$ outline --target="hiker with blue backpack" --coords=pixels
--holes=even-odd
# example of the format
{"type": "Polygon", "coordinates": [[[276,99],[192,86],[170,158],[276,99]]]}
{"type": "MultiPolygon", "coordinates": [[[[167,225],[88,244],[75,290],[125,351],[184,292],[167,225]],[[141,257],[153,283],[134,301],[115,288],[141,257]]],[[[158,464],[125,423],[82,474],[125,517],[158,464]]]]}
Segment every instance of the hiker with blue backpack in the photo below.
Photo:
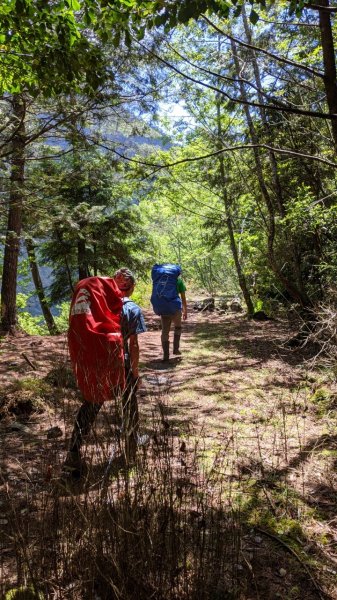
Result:
{"type": "Polygon", "coordinates": [[[172,324],[174,325],[173,346],[173,355],[181,355],[180,346],[180,341],[182,329],[182,319],[187,320],[187,314],[186,287],[181,277],[181,266],[174,264],[166,263],[164,264],[155,264],[152,269],[151,273],[153,285],[151,299],[154,312],[161,317],[161,325],[162,327],[161,340],[163,352],[163,362],[168,362],[170,357],[170,347],[169,336],[172,324]]]}
{"type": "Polygon", "coordinates": [[[84,437],[89,433],[99,411],[105,401],[122,399],[123,426],[125,435],[125,453],[128,462],[134,460],[137,446],[138,426],[138,405],[136,392],[139,382],[139,354],[138,335],[146,331],[144,319],[140,307],[129,299],[135,288],[135,277],[128,268],[122,268],[117,271],[113,278],[103,277],[90,277],[79,282],[75,289],[70,309],[68,340],[70,356],[74,373],[84,400],[76,416],[68,453],[64,466],[64,471],[68,471],[75,478],[80,477],[83,467],[81,452],[84,437]]]}

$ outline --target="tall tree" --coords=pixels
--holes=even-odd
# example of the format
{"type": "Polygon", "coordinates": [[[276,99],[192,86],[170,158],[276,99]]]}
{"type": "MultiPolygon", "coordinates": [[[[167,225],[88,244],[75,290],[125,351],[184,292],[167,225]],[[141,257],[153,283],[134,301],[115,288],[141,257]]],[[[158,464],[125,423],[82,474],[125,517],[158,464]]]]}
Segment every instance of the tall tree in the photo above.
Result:
{"type": "MultiPolygon", "coordinates": [[[[225,210],[226,216],[226,221],[231,249],[240,287],[247,307],[248,315],[253,315],[254,311],[254,307],[249,290],[244,272],[241,265],[235,237],[230,203],[228,195],[227,187],[225,163],[223,154],[220,154],[218,159],[219,161],[220,182],[225,210]]],[[[221,122],[221,104],[217,98],[216,102],[217,118],[218,147],[221,148],[223,143],[223,134],[221,122]]]]}
{"type": "Polygon", "coordinates": [[[133,200],[133,185],[123,180],[123,169],[121,165],[112,164],[103,153],[79,147],[75,163],[72,153],[66,154],[58,164],[44,164],[44,169],[35,167],[35,185],[42,187],[46,200],[41,199],[40,216],[44,215],[45,227],[40,246],[40,254],[47,263],[53,265],[54,280],[51,286],[51,301],[56,302],[69,298],[73,287],[78,280],[89,275],[110,273],[124,262],[138,271],[142,271],[142,258],[140,257],[139,246],[147,247],[146,234],[143,229],[138,208],[133,200]]]}
{"type": "Polygon", "coordinates": [[[23,196],[25,165],[26,130],[25,123],[26,103],[24,95],[14,95],[12,102],[13,110],[13,122],[14,132],[12,138],[12,150],[10,184],[9,200],[8,221],[4,252],[2,282],[1,299],[2,328],[6,331],[13,333],[17,325],[16,302],[16,289],[18,261],[22,223],[23,196]]]}
{"type": "Polygon", "coordinates": [[[40,275],[34,243],[30,237],[26,237],[25,241],[27,252],[32,278],[35,288],[36,293],[38,297],[43,316],[45,320],[48,330],[51,335],[54,335],[58,333],[58,330],[52,313],[49,306],[48,300],[47,300],[42,280],[40,275]]]}

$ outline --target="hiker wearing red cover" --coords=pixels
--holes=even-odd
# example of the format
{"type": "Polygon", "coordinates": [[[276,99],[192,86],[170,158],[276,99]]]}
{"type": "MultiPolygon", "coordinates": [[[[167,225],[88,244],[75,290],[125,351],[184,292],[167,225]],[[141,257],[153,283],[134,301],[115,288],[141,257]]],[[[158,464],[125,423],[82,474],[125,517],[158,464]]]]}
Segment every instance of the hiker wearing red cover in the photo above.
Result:
{"type": "Polygon", "coordinates": [[[138,334],[145,332],[146,328],[141,309],[129,297],[134,291],[135,279],[132,273],[124,267],[116,272],[113,278],[91,277],[80,281],[75,290],[71,306],[68,337],[70,356],[78,385],[82,393],[84,400],[77,414],[67,457],[63,467],[77,477],[81,476],[81,448],[84,436],[88,434],[104,401],[117,399],[122,393],[123,424],[126,443],[126,456],[128,460],[134,460],[137,444],[138,422],[138,406],[136,393],[139,382],[139,355],[138,334]]]}

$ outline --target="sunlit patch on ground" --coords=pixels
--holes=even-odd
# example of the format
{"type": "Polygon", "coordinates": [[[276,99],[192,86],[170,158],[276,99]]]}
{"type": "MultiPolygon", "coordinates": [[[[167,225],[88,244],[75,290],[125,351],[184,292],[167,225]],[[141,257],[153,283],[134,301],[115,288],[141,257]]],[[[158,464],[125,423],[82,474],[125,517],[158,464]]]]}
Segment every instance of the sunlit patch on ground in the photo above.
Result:
{"type": "MultiPolygon", "coordinates": [[[[39,572],[35,560],[42,560],[37,548],[47,549],[44,568],[50,573],[60,539],[72,567],[69,572],[58,558],[57,570],[69,597],[84,598],[83,586],[78,577],[81,554],[91,546],[95,559],[85,567],[102,590],[99,573],[106,567],[107,555],[98,547],[109,547],[115,562],[119,548],[110,541],[117,538],[134,565],[140,564],[140,552],[145,552],[152,570],[152,583],[138,592],[141,599],[155,594],[160,576],[165,589],[176,589],[179,598],[188,598],[197,568],[209,569],[208,560],[214,560],[215,547],[209,545],[202,565],[196,555],[203,531],[216,543],[215,524],[220,517],[228,543],[222,554],[230,568],[218,564],[218,590],[204,580],[210,598],[221,592],[237,599],[260,598],[319,599],[322,587],[333,598],[337,592],[335,586],[337,551],[336,521],[337,501],[337,424],[335,416],[336,388],[331,372],[305,364],[306,354],[285,349],[283,343],[290,333],[283,322],[254,323],[237,316],[204,316],[192,314],[182,338],[182,360],[171,359],[169,365],[161,362],[160,330],[154,329],[140,337],[143,382],[139,399],[142,433],[149,435],[150,443],[139,451],[137,464],[127,470],[123,461],[123,441],[112,404],[104,405],[84,451],[89,471],[85,480],[72,486],[60,482],[60,474],[74,417],[80,401],[69,371],[65,337],[32,339],[27,336],[2,343],[0,426],[1,444],[0,521],[3,548],[1,592],[17,582],[17,556],[39,572]],[[149,535],[155,549],[165,547],[167,565],[175,565],[176,576],[164,569],[159,575],[148,549],[149,535]],[[94,515],[105,513],[109,541],[94,515]],[[18,540],[30,541],[40,539],[27,555],[18,540]],[[103,497],[102,484],[110,458],[111,468],[103,497]],[[176,545],[177,555],[166,544],[176,545]],[[5,369],[16,362],[17,370],[5,369]],[[34,368],[21,355],[26,353],[34,368]],[[139,540],[138,551],[134,545],[134,538],[139,540]]],[[[119,586],[122,566],[119,562],[114,575],[119,586]]],[[[134,598],[128,587],[127,598],[134,598]]]]}

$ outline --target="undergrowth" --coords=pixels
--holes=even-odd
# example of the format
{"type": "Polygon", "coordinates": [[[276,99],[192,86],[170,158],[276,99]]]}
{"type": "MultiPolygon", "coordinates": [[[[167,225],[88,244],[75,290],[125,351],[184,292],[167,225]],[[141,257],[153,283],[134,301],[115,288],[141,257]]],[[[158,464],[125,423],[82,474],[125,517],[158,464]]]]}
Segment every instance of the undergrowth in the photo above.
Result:
{"type": "Polygon", "coordinates": [[[160,402],[153,423],[149,444],[139,449],[136,463],[127,469],[119,439],[114,428],[99,437],[98,445],[86,449],[88,473],[82,482],[73,482],[60,476],[59,449],[54,445],[54,456],[42,456],[41,471],[45,476],[42,485],[25,486],[23,510],[21,495],[10,482],[6,488],[10,527],[9,538],[14,545],[16,566],[16,588],[3,581],[0,587],[5,599],[74,600],[234,600],[272,598],[298,599],[306,586],[308,599],[323,598],[315,589],[314,583],[307,581],[307,559],[302,547],[306,536],[301,523],[299,508],[303,509],[299,495],[291,491],[286,480],[268,474],[262,460],[250,466],[236,470],[232,459],[237,442],[234,431],[211,449],[203,435],[187,434],[180,438],[173,434],[165,415],[165,407],[160,402]],[[115,437],[113,448],[115,457],[106,471],[113,432],[115,437]],[[261,585],[261,574],[265,569],[269,574],[261,585]],[[49,462],[54,461],[51,472],[49,462]]]}
{"type": "MultiPolygon", "coordinates": [[[[139,448],[136,462],[127,468],[120,432],[109,411],[99,415],[98,423],[86,445],[87,476],[77,483],[61,477],[62,449],[60,440],[49,439],[47,446],[37,439],[32,447],[21,438],[27,457],[16,473],[8,461],[8,473],[3,470],[0,478],[1,506],[8,520],[0,546],[11,549],[10,577],[0,580],[0,596],[8,600],[188,600],[298,600],[321,600],[330,598],[322,589],[336,549],[333,534],[333,498],[336,482],[333,469],[336,463],[336,437],[334,432],[319,434],[317,430],[308,431],[308,416],[323,412],[318,421],[333,424],[330,415],[332,399],[321,381],[306,379],[306,386],[278,395],[267,412],[265,399],[256,395],[251,404],[240,402],[242,414],[223,421],[215,436],[186,426],[179,428],[179,420],[163,397],[151,398],[152,419],[145,419],[150,443],[139,448]],[[31,471],[28,464],[36,447],[41,455],[31,471]],[[107,464],[113,450],[114,454],[108,473],[107,464]]],[[[43,380],[30,376],[16,383],[15,392],[29,398],[58,399],[56,406],[69,425],[66,406],[75,389],[73,375],[63,366],[55,366],[43,380]]],[[[5,556],[0,561],[0,575],[10,571],[5,556]]]]}

